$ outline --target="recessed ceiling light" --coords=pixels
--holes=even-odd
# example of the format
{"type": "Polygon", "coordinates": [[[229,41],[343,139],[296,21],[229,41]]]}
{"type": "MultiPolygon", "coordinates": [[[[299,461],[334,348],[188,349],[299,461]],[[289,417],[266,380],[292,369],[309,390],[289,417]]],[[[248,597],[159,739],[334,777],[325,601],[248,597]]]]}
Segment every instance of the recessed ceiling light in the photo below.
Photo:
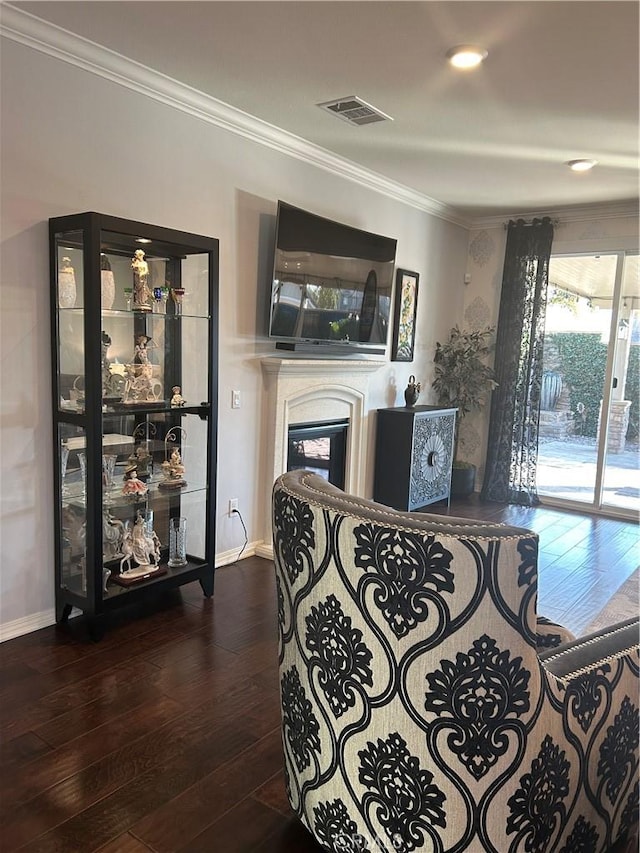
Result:
{"type": "Polygon", "coordinates": [[[458,45],[448,50],[446,56],[449,61],[455,68],[466,69],[474,68],[481,64],[488,55],[488,51],[481,47],[473,45],[458,45]]]}
{"type": "Polygon", "coordinates": [[[135,242],[142,244],[148,244],[152,242],[150,239],[139,237],[135,239],[135,242]]]}
{"type": "Polygon", "coordinates": [[[598,161],[593,159],[575,159],[567,162],[566,164],[571,170],[579,172],[590,171],[596,164],[597,166],[598,161]]]}

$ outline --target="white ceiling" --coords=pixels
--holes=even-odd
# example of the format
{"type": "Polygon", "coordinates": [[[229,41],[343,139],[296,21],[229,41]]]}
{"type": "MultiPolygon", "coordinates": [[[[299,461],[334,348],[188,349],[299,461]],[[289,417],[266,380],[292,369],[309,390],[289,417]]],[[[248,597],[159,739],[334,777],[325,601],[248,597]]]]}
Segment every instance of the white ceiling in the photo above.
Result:
{"type": "Polygon", "coordinates": [[[504,2],[298,2],[244,2],[154,2],[81,2],[21,2],[12,5],[84,37],[259,118],[470,217],[545,211],[564,207],[631,200],[638,198],[639,5],[635,0],[504,2]],[[316,103],[355,94],[395,120],[357,128],[326,113],[316,103]],[[444,54],[453,44],[477,42],[489,51],[488,59],[477,72],[457,72],[445,63],[444,54]],[[588,174],[571,173],[563,162],[580,157],[596,158],[600,164],[588,174]]]}

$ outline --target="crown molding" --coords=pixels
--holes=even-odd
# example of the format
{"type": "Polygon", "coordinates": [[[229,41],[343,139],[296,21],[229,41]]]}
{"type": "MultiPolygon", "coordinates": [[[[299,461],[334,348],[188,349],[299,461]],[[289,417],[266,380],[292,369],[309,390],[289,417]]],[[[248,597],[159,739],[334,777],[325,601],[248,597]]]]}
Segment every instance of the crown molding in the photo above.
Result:
{"type": "Polygon", "coordinates": [[[481,230],[505,226],[509,220],[538,218],[548,216],[560,227],[564,224],[575,222],[585,222],[599,220],[606,220],[638,216],[640,212],[638,199],[625,200],[625,201],[569,207],[559,207],[553,209],[487,216],[473,218],[469,226],[472,231],[481,230]]]}
{"type": "Polygon", "coordinates": [[[1,4],[0,35],[62,61],[251,141],[300,160],[405,204],[464,228],[470,228],[470,220],[448,206],[348,160],[165,75],[100,45],[32,15],[6,3],[1,4]]]}

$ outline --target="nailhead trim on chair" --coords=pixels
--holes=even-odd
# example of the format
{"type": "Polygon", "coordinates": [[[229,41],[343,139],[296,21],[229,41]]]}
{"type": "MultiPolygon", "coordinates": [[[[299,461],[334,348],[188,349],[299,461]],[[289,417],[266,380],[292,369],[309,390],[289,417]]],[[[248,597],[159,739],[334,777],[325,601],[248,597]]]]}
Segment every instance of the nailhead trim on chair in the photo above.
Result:
{"type": "MultiPolygon", "coordinates": [[[[320,502],[322,498],[337,502],[347,507],[363,508],[363,504],[358,501],[349,500],[349,497],[318,490],[311,486],[301,478],[301,482],[308,491],[319,496],[316,501],[309,500],[310,504],[319,507],[323,506],[320,502]]],[[[406,513],[397,512],[373,501],[366,503],[373,513],[391,520],[391,525],[395,529],[407,532],[415,532],[415,528],[409,528],[393,520],[398,519],[406,520],[406,513]]],[[[538,536],[532,530],[524,533],[510,536],[486,536],[460,535],[455,537],[469,541],[491,542],[498,541],[519,541],[538,536]]],[[[462,525],[444,521],[431,522],[435,527],[453,531],[458,531],[462,525]]],[[[467,525],[466,520],[464,527],[499,527],[508,528],[508,526],[498,523],[489,525],[470,521],[467,525]]],[[[348,516],[358,521],[370,521],[368,517],[350,511],[348,516]]],[[[285,486],[281,486],[282,490],[294,497],[300,499],[299,495],[285,486]]],[[[414,513],[415,520],[426,524],[430,523],[421,517],[419,513],[414,513]]]]}

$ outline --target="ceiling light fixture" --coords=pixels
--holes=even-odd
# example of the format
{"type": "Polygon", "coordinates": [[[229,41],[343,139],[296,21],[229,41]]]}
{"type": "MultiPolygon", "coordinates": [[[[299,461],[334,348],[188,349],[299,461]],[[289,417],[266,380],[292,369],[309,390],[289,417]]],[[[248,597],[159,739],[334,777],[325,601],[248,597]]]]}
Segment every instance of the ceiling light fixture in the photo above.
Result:
{"type": "Polygon", "coordinates": [[[458,45],[447,51],[446,56],[451,65],[460,69],[469,69],[477,67],[487,58],[488,54],[487,50],[478,46],[472,45],[458,45]]]}
{"type": "Polygon", "coordinates": [[[598,161],[593,159],[575,159],[567,162],[566,165],[572,170],[578,172],[583,172],[591,170],[596,164],[597,166],[598,161]]]}

